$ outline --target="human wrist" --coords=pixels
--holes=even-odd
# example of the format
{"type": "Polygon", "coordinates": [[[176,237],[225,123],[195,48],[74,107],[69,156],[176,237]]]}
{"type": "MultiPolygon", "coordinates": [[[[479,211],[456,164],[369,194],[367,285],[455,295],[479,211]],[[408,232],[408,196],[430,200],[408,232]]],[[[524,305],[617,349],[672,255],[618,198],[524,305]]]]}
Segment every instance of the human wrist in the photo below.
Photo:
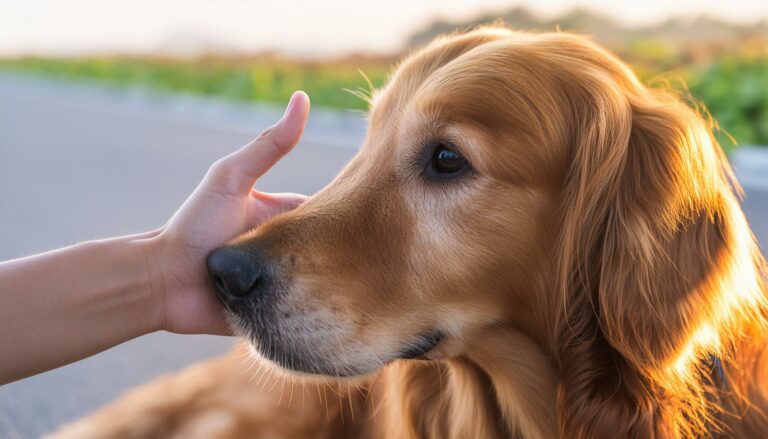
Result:
{"type": "Polygon", "coordinates": [[[165,269],[162,265],[169,259],[164,256],[167,246],[162,236],[162,228],[154,231],[128,237],[128,245],[134,255],[133,258],[138,262],[137,281],[137,294],[142,304],[141,308],[144,309],[144,315],[140,316],[145,322],[144,332],[148,333],[165,330],[165,299],[166,291],[164,279],[165,269]]]}

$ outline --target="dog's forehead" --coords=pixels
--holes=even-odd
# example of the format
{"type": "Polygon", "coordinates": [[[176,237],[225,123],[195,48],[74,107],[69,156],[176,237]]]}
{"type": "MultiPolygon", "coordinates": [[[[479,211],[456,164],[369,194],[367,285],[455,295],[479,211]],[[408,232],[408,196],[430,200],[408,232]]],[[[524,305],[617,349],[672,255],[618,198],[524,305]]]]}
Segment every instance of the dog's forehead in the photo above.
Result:
{"type": "Polygon", "coordinates": [[[537,70],[537,61],[525,59],[525,42],[496,35],[492,39],[471,43],[461,40],[447,42],[446,46],[416,54],[400,66],[387,86],[378,93],[371,108],[369,131],[369,152],[406,151],[441,137],[453,140],[462,147],[476,168],[496,176],[522,181],[556,180],[541,169],[560,171],[562,164],[552,165],[553,160],[562,161],[563,154],[553,154],[563,150],[565,124],[563,118],[564,108],[553,98],[556,78],[537,70]]]}
{"type": "Polygon", "coordinates": [[[509,36],[509,32],[498,29],[487,33],[456,36],[437,41],[404,59],[395,69],[386,86],[374,95],[371,110],[371,120],[389,120],[394,116],[398,115],[428,78],[447,64],[480,46],[509,36]]]}
{"type": "Polygon", "coordinates": [[[551,181],[549,173],[560,169],[551,163],[555,157],[561,161],[565,156],[557,131],[540,111],[511,96],[500,96],[501,92],[458,93],[450,86],[431,89],[429,93],[421,93],[402,111],[397,124],[399,128],[395,142],[401,149],[418,148],[438,140],[446,140],[460,149],[475,169],[483,174],[501,179],[519,182],[551,181]]]}

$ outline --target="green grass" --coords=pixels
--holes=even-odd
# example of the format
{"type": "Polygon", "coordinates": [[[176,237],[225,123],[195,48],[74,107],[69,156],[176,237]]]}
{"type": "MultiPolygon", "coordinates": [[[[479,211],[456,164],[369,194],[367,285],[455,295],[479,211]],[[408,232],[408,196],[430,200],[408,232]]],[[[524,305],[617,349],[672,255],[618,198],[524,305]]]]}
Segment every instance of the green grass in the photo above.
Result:
{"type": "MultiPolygon", "coordinates": [[[[162,90],[179,91],[224,97],[229,99],[284,104],[295,89],[303,89],[311,96],[314,105],[344,109],[367,109],[367,103],[358,96],[345,90],[362,90],[365,95],[371,86],[378,87],[383,84],[391,67],[391,60],[370,60],[306,63],[274,59],[229,60],[225,59],[175,60],[114,58],[54,59],[23,58],[12,60],[0,60],[0,69],[62,77],[91,79],[114,85],[137,85],[162,90]]],[[[727,150],[732,147],[731,137],[739,144],[768,145],[768,59],[761,57],[716,58],[704,64],[685,65],[660,44],[636,43],[626,55],[642,78],[651,78],[659,73],[671,71],[686,83],[693,98],[705,105],[722,130],[715,135],[727,150]]]]}
{"type": "Polygon", "coordinates": [[[13,60],[0,60],[0,69],[62,77],[91,79],[114,85],[139,85],[160,90],[179,91],[218,96],[238,100],[277,103],[284,104],[297,88],[306,91],[311,97],[314,104],[327,107],[350,109],[367,109],[367,103],[359,97],[344,90],[363,90],[367,92],[369,88],[367,77],[375,88],[382,85],[389,70],[387,63],[304,63],[281,61],[238,61],[215,59],[206,59],[185,61],[169,60],[102,58],[74,59],[50,59],[25,58],[13,60]]]}
{"type": "MultiPolygon", "coordinates": [[[[721,59],[701,71],[690,81],[690,93],[703,102],[722,129],[739,144],[768,145],[768,60],[721,59]]],[[[716,133],[721,144],[726,148],[732,143],[725,133],[716,133]]]]}

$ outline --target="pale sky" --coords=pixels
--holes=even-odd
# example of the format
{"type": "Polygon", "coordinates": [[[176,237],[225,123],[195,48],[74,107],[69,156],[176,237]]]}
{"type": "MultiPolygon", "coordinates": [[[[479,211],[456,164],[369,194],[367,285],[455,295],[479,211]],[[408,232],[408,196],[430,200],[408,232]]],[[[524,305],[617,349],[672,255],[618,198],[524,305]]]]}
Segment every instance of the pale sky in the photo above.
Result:
{"type": "Polygon", "coordinates": [[[548,1],[492,0],[216,0],[0,0],[0,56],[26,54],[49,55],[69,55],[111,53],[137,54],[167,52],[190,54],[217,48],[241,52],[256,52],[267,49],[275,49],[287,55],[314,56],[341,55],[352,52],[390,52],[398,49],[412,31],[434,18],[471,18],[482,12],[504,10],[517,5],[525,5],[543,16],[553,16],[578,6],[604,12],[627,24],[647,24],[668,18],[704,14],[746,23],[768,18],[768,0],[570,0],[548,1]]]}

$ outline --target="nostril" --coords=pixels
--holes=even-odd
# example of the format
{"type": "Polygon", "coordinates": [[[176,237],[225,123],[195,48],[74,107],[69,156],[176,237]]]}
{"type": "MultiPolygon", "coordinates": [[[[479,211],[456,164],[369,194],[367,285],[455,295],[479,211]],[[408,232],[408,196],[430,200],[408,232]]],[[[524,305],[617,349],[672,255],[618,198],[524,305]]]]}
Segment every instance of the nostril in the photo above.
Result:
{"type": "Polygon", "coordinates": [[[253,283],[250,288],[251,291],[255,291],[258,290],[260,285],[261,285],[262,281],[263,278],[260,276],[253,281],[253,283]]]}
{"type": "Polygon", "coordinates": [[[215,288],[218,290],[226,290],[226,287],[223,281],[219,276],[215,275],[211,275],[211,278],[215,288]]]}
{"type": "Polygon", "coordinates": [[[259,258],[239,249],[230,247],[226,247],[212,251],[206,261],[211,281],[217,295],[225,304],[248,296],[256,290],[261,281],[261,266],[259,258]]]}
{"type": "Polygon", "coordinates": [[[220,279],[227,292],[238,297],[245,297],[254,291],[260,278],[257,274],[252,271],[236,270],[236,273],[224,279],[220,279]]]}

